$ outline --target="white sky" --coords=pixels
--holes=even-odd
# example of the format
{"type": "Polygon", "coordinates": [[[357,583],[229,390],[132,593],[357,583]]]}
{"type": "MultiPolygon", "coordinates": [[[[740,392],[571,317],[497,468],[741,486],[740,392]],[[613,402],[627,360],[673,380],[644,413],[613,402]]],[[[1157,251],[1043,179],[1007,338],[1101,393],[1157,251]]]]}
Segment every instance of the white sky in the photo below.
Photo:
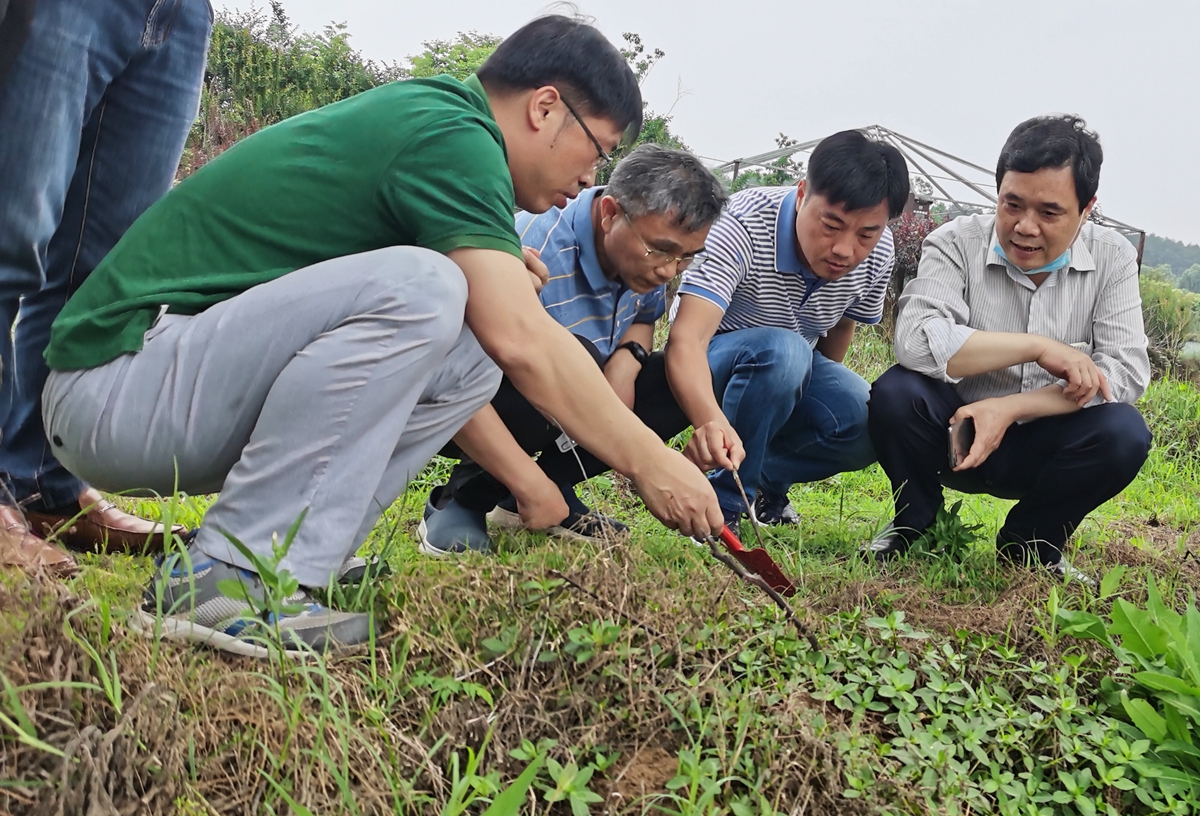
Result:
{"type": "MultiPolygon", "coordinates": [[[[576,6],[618,44],[623,31],[638,32],[647,46],[667,52],[642,89],[654,111],[673,110],[672,130],[701,156],[726,160],[770,150],[779,131],[803,141],[848,128],[879,124],[987,167],[993,166],[1006,135],[1021,120],[1041,113],[1070,112],[1082,114],[1099,133],[1106,152],[1099,195],[1105,214],[1160,235],[1200,243],[1200,3],[1195,0],[1143,0],[1139,3],[1104,0],[826,0],[689,0],[579,0],[576,6]]],[[[330,21],[347,22],[352,46],[371,59],[402,62],[422,50],[424,40],[452,38],[459,30],[506,35],[549,8],[543,0],[283,0],[286,13],[304,30],[317,31],[330,21]]],[[[249,8],[252,0],[233,0],[229,9],[249,8]]]]}

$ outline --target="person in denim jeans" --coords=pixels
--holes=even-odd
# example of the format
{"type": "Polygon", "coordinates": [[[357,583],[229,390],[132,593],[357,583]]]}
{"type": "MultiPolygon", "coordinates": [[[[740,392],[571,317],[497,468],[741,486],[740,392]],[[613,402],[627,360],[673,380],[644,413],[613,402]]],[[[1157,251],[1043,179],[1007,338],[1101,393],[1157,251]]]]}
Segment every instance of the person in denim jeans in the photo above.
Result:
{"type": "Polygon", "coordinates": [[[156,533],[156,525],[122,513],[56,462],[42,427],[41,394],[48,372],[43,356],[52,323],[68,298],[140,214],[171,188],[188,132],[197,113],[212,20],[211,5],[205,0],[38,0],[27,37],[14,59],[0,92],[0,359],[3,365],[0,399],[0,563],[67,574],[75,569],[73,557],[43,540],[48,531],[86,511],[82,517],[58,532],[60,538],[80,546],[101,541],[143,544],[156,533]]]}
{"type": "Polygon", "coordinates": [[[867,467],[876,459],[866,428],[868,384],[843,364],[857,323],[874,324],[881,319],[884,294],[894,265],[893,241],[886,222],[899,215],[910,193],[906,161],[894,147],[871,141],[858,131],[844,131],[824,139],[813,151],[805,178],[793,187],[759,187],[736,192],[708,235],[704,250],[683,275],[666,349],[666,371],[675,397],[696,428],[685,454],[703,470],[717,469],[710,477],[727,524],[733,529],[748,510],[763,524],[795,524],[799,520],[786,495],[792,485],[867,467]],[[732,474],[736,469],[753,508],[748,509],[732,474]]]}

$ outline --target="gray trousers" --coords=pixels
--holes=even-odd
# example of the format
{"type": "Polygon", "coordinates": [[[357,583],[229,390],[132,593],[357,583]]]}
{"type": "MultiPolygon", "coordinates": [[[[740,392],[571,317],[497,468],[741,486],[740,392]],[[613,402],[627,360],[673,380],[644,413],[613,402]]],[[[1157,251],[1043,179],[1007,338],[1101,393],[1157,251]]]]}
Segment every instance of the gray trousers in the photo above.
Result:
{"type": "Polygon", "coordinates": [[[394,247],[316,264],[253,288],[194,316],[165,315],[146,333],[144,349],[89,370],[52,372],[44,392],[44,421],[57,457],[74,473],[105,491],[220,492],[199,533],[196,546],[211,557],[250,569],[251,565],[223,536],[229,533],[258,555],[270,557],[273,535],[282,538],[304,510],[308,513],[283,564],[303,585],[323,587],[420,469],[496,392],[502,375],[463,322],[468,285],[459,268],[441,254],[410,247],[394,247]]]}

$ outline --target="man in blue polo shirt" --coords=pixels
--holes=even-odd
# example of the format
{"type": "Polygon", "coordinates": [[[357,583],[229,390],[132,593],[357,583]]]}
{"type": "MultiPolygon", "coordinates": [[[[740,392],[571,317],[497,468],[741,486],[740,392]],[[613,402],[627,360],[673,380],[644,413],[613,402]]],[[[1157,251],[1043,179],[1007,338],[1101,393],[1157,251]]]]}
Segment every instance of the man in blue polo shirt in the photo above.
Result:
{"type": "MultiPolygon", "coordinates": [[[[690,153],[643,144],[616,166],[607,187],[583,191],[571,204],[539,214],[519,213],[515,224],[523,245],[537,251],[550,272],[539,298],[549,314],[572,333],[589,352],[620,399],[661,439],[670,439],[690,424],[673,397],[665,375],[663,353],[652,353],[654,323],[665,311],[665,284],[703,248],[706,235],[728,198],[718,179],[690,153]]],[[[577,497],[573,485],[610,469],[602,458],[575,446],[551,418],[541,415],[506,378],[495,398],[463,428],[443,454],[462,458],[462,449],[471,449],[474,459],[464,459],[453,470],[448,484],[432,491],[420,528],[422,552],[433,555],[491,548],[485,518],[501,526],[543,529],[567,539],[590,540],[626,535],[626,526],[594,513],[577,497]]]]}
{"type": "Polygon", "coordinates": [[[894,261],[893,239],[886,223],[901,213],[910,192],[906,162],[896,148],[869,140],[857,131],[845,131],[824,139],[812,153],[805,179],[793,187],[752,188],[735,194],[707,238],[705,251],[684,274],[666,350],[667,375],[676,398],[696,428],[686,453],[701,469],[718,469],[710,476],[728,525],[735,526],[747,508],[731,472],[738,471],[759,523],[775,524],[799,521],[786,496],[791,485],[866,467],[876,459],[866,428],[869,383],[842,364],[857,323],[878,323],[894,261]]]}

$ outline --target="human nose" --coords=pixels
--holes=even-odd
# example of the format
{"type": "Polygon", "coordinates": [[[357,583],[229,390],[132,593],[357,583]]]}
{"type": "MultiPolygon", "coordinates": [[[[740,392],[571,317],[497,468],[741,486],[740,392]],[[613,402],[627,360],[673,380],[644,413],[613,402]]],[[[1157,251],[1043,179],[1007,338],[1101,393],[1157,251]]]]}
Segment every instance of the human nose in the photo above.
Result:
{"type": "Polygon", "coordinates": [[[1040,233],[1040,226],[1033,212],[1028,210],[1023,212],[1021,216],[1016,223],[1014,229],[1024,235],[1035,236],[1040,233]]]}

